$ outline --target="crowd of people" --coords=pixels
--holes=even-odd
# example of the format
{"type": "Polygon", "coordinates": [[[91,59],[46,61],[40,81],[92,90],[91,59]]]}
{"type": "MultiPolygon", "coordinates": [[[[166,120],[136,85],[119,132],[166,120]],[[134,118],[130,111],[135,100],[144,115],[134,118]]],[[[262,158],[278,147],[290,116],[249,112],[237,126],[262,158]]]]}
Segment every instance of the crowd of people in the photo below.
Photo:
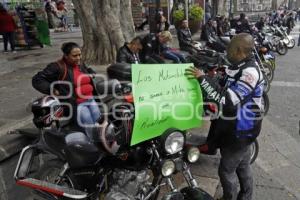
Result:
{"type": "Polygon", "coordinates": [[[54,29],[57,32],[66,31],[68,30],[67,19],[68,10],[67,9],[65,6],[65,2],[62,0],[45,0],[45,6],[44,4],[46,14],[47,14],[48,25],[50,29],[54,29]]]}

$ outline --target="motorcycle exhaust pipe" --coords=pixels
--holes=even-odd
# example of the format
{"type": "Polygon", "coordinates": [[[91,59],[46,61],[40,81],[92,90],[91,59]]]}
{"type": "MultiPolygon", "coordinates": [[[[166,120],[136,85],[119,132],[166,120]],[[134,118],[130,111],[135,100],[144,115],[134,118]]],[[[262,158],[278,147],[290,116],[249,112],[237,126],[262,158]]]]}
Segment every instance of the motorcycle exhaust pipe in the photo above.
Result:
{"type": "Polygon", "coordinates": [[[55,196],[66,197],[72,199],[86,199],[88,196],[88,194],[82,191],[71,188],[66,187],[54,184],[49,182],[43,181],[37,179],[31,178],[23,178],[25,179],[20,179],[16,181],[16,184],[38,190],[55,195],[55,196]]]}

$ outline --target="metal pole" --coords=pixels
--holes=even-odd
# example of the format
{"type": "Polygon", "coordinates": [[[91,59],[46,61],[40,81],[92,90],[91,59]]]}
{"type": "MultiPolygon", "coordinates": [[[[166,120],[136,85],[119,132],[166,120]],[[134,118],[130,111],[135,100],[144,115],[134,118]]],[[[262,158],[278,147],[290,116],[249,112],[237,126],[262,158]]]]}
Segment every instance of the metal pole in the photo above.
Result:
{"type": "Polygon", "coordinates": [[[206,0],[203,0],[203,6],[204,14],[204,18],[203,16],[204,22],[203,22],[205,25],[206,21],[206,9],[205,11],[206,4],[206,0]]]}
{"type": "Polygon", "coordinates": [[[188,19],[188,13],[189,15],[188,6],[188,0],[185,0],[185,16],[187,21],[188,19]]]}
{"type": "Polygon", "coordinates": [[[232,18],[232,1],[234,0],[230,0],[229,4],[230,2],[229,7],[229,18],[232,18]]]}
{"type": "Polygon", "coordinates": [[[168,12],[168,19],[167,19],[170,24],[170,10],[171,12],[170,4],[170,0],[167,0],[167,4],[168,8],[167,6],[168,12]]]}
{"type": "Polygon", "coordinates": [[[160,0],[156,0],[156,12],[157,14],[159,7],[160,9],[160,0]]]}

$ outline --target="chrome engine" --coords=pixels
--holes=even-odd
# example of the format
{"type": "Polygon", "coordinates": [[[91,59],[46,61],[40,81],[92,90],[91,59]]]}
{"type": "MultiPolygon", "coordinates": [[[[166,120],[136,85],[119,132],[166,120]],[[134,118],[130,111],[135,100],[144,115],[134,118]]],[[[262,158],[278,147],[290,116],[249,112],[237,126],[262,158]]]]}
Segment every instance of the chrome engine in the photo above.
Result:
{"type": "Polygon", "coordinates": [[[105,196],[105,200],[131,200],[142,199],[144,198],[146,193],[149,191],[151,184],[150,180],[150,176],[146,170],[140,171],[118,170],[113,173],[113,179],[115,182],[115,184],[111,186],[111,189],[109,193],[105,196]]]}

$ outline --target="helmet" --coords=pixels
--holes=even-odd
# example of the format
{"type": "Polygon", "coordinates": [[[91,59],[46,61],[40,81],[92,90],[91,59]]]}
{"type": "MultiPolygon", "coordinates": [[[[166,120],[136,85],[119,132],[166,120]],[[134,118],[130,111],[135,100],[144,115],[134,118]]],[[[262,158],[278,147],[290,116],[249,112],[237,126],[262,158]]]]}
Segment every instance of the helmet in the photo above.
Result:
{"type": "Polygon", "coordinates": [[[31,109],[34,116],[33,121],[36,127],[38,128],[49,127],[52,123],[53,121],[57,121],[59,118],[63,116],[63,108],[59,101],[57,97],[53,96],[48,96],[48,95],[35,100],[32,104],[31,109]]]}

